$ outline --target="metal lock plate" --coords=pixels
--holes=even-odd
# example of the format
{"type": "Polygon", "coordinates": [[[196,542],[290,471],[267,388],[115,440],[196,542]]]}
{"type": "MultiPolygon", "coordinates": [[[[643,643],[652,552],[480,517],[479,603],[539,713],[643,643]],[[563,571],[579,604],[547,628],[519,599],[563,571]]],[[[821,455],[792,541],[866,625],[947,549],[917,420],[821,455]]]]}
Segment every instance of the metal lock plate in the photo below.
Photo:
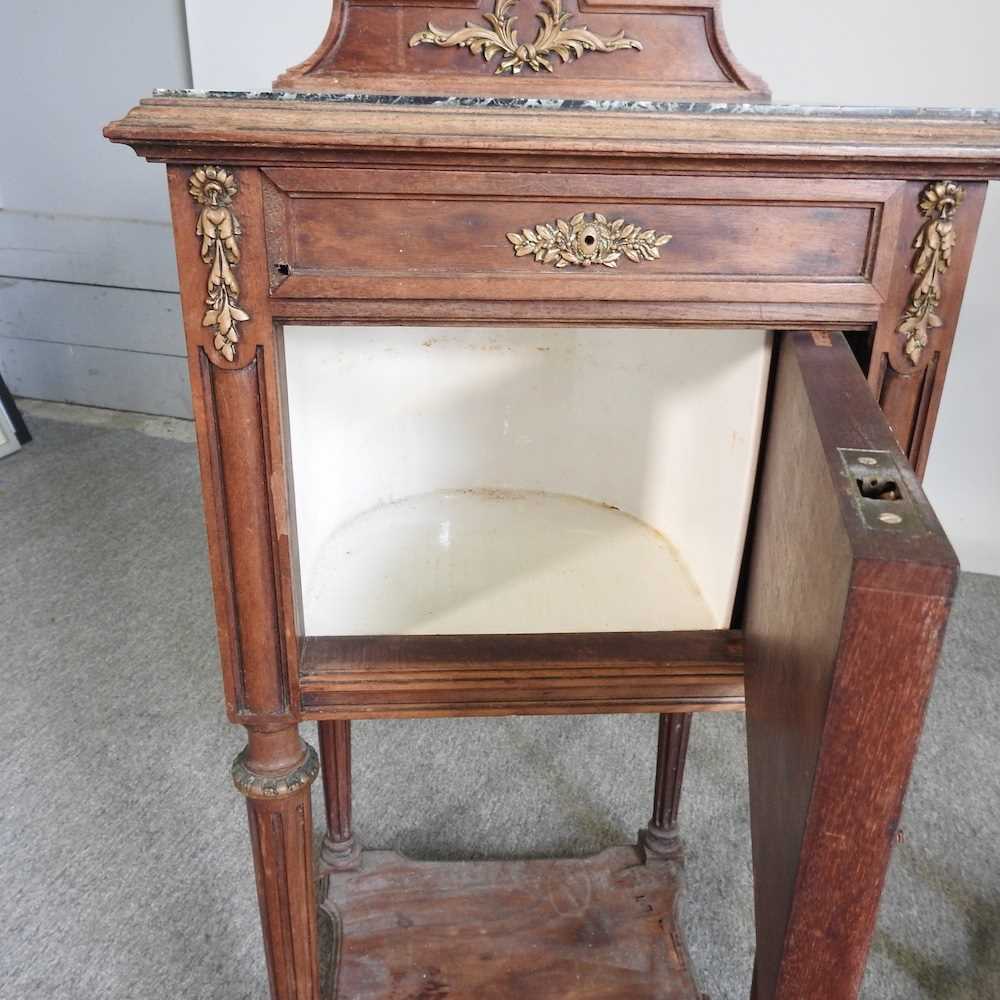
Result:
{"type": "Polygon", "coordinates": [[[916,507],[908,494],[902,471],[893,453],[878,450],[838,449],[846,474],[850,479],[854,488],[855,505],[866,526],[872,530],[910,533],[924,531],[926,527],[916,507]]]}

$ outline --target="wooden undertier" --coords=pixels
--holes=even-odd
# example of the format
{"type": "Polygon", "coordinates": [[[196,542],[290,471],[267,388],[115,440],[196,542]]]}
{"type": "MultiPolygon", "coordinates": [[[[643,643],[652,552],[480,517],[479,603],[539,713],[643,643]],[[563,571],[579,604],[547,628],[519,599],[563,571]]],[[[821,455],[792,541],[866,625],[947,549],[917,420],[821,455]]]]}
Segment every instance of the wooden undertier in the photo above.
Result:
{"type": "Polygon", "coordinates": [[[644,863],[641,849],[621,846],[587,859],[472,862],[415,862],[391,852],[364,852],[357,870],[330,873],[323,908],[334,940],[323,948],[327,970],[324,1000],[622,1000],[701,1000],[675,917],[681,878],[675,865],[662,862],[644,863]]]}
{"type": "Polygon", "coordinates": [[[740,631],[707,631],[571,634],[338,637],[310,637],[302,641],[300,687],[303,718],[311,719],[403,718],[407,717],[649,713],[739,710],[744,708],[744,640],[740,631]]]}

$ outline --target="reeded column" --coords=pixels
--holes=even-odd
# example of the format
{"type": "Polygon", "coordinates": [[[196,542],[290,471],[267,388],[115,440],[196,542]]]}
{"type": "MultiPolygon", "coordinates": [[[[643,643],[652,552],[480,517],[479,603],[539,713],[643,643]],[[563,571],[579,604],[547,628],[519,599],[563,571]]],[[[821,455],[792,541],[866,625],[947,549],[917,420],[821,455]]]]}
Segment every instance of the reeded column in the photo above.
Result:
{"type": "Polygon", "coordinates": [[[690,713],[660,715],[653,814],[643,837],[643,846],[648,860],[683,861],[683,847],[678,824],[679,810],[692,716],[690,713]]]}
{"type": "Polygon", "coordinates": [[[310,788],[320,769],[316,752],[299,738],[295,726],[275,732],[249,730],[249,744],[235,759],[232,773],[235,785],[246,797],[259,905],[271,993],[274,1000],[319,1000],[315,883],[312,862],[312,825],[310,788]]]}
{"type": "Polygon", "coordinates": [[[359,849],[352,833],[351,740],[351,722],[346,720],[321,721],[318,725],[327,828],[320,857],[321,867],[326,870],[342,870],[354,867],[359,859],[359,849]]]}

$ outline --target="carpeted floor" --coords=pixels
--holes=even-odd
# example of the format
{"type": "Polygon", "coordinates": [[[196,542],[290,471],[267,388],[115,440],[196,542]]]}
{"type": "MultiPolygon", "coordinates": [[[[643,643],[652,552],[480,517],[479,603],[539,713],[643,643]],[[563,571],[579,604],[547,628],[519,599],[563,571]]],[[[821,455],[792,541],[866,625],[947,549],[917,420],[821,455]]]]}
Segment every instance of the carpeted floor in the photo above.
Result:
{"type": "MultiPolygon", "coordinates": [[[[243,800],[229,784],[229,763],[244,741],[223,715],[194,451],[187,425],[64,408],[31,406],[27,414],[37,441],[0,465],[0,618],[3,722],[0,741],[5,777],[0,809],[0,997],[4,1000],[257,1000],[266,994],[243,800]]],[[[356,826],[363,841],[425,857],[583,853],[629,840],[649,816],[655,737],[654,718],[374,722],[355,725],[356,826]]],[[[1000,578],[965,576],[959,595],[905,816],[905,840],[897,850],[863,996],[979,1000],[1000,997],[1000,664],[1000,578]]],[[[740,716],[697,718],[683,808],[689,849],[685,924],[703,988],[716,1000],[745,1000],[752,957],[752,918],[743,725],[740,716]]]]}

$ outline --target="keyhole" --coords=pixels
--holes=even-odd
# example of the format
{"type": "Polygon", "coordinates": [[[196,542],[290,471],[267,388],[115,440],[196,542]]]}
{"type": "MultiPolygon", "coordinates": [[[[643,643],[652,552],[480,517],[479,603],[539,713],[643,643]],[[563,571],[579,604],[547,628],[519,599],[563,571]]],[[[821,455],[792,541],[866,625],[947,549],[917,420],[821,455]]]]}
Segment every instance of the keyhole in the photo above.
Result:
{"type": "Polygon", "coordinates": [[[902,494],[900,489],[894,481],[881,479],[877,477],[856,480],[859,490],[863,498],[886,501],[898,501],[902,499],[902,494]]]}
{"type": "Polygon", "coordinates": [[[584,239],[585,244],[588,246],[592,246],[596,241],[594,236],[588,234],[584,239]]]}

